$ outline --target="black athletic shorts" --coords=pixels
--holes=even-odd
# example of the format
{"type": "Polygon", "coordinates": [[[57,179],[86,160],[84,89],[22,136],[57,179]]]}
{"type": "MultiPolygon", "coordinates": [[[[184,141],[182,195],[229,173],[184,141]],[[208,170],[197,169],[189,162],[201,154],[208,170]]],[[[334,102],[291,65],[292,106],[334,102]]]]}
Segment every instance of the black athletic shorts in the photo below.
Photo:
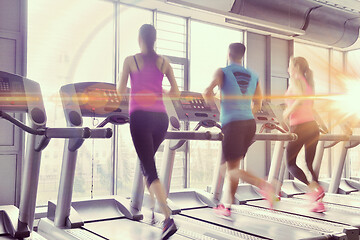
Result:
{"type": "Polygon", "coordinates": [[[234,121],[227,124],[223,126],[222,131],[224,135],[224,138],[222,142],[222,147],[224,159],[226,161],[235,161],[240,158],[244,157],[251,143],[256,131],[256,124],[254,118],[249,120],[244,120],[234,121]]]}

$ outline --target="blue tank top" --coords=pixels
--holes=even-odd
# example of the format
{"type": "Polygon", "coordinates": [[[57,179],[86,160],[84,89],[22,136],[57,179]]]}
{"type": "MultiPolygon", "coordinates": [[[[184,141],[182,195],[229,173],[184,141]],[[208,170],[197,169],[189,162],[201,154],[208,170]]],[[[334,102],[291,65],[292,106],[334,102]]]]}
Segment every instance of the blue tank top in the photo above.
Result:
{"type": "Polygon", "coordinates": [[[221,89],[221,109],[220,120],[223,126],[231,122],[241,120],[247,120],[254,119],[251,106],[252,98],[255,92],[257,86],[258,80],[258,76],[252,72],[240,65],[232,63],[228,67],[222,68],[223,74],[224,72],[223,83],[221,89]]]}

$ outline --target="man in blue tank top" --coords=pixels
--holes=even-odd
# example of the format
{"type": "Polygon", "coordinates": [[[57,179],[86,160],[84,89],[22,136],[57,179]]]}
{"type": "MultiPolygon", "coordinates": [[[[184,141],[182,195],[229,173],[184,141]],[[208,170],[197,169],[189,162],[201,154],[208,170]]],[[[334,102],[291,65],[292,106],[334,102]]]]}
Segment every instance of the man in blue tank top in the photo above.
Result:
{"type": "Polygon", "coordinates": [[[261,109],[262,101],[262,94],[257,75],[241,65],[245,50],[245,46],[241,43],[232,43],[229,47],[228,59],[231,63],[227,67],[218,69],[215,74],[214,79],[208,88],[206,89],[204,94],[205,98],[210,98],[214,97],[214,88],[217,87],[221,90],[221,110],[220,119],[224,136],[222,144],[223,160],[221,170],[224,175],[227,169],[230,184],[229,191],[227,198],[223,204],[219,204],[215,209],[215,213],[222,217],[231,218],[231,205],[234,201],[234,198],[240,178],[244,181],[253,185],[259,188],[261,193],[269,202],[271,208],[273,203],[277,199],[271,185],[265,181],[244,170],[239,170],[240,162],[244,157],[251,143],[256,131],[256,125],[253,113],[261,109]]]}

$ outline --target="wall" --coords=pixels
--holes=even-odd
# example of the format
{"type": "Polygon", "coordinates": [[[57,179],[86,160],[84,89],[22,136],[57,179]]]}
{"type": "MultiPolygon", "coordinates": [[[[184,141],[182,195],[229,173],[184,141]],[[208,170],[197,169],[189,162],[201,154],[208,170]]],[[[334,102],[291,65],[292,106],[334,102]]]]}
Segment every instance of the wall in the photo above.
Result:
{"type": "MultiPolygon", "coordinates": [[[[26,36],[25,35],[26,1],[16,0],[0,0],[0,71],[4,71],[21,75],[25,75],[25,64],[26,62],[24,54],[25,40],[26,36]]],[[[22,135],[19,129],[8,123],[3,120],[0,120],[0,190],[0,204],[18,204],[19,200],[21,171],[21,160],[23,144],[22,135]]],[[[21,114],[16,114],[17,119],[22,119],[21,114]]]]}
{"type": "MultiPolygon", "coordinates": [[[[246,66],[257,74],[258,74],[261,88],[264,96],[283,95],[287,88],[287,83],[288,75],[287,71],[289,58],[292,53],[292,41],[280,39],[269,36],[252,33],[247,33],[246,36],[247,45],[246,66]]],[[[246,159],[245,168],[260,177],[264,177],[268,175],[268,171],[271,163],[272,149],[274,145],[274,142],[259,142],[254,143],[249,150],[246,159]]],[[[283,102],[283,100],[277,100],[273,99],[270,101],[274,104],[279,104],[283,102]]],[[[256,127],[260,129],[260,124],[256,127]]]]}

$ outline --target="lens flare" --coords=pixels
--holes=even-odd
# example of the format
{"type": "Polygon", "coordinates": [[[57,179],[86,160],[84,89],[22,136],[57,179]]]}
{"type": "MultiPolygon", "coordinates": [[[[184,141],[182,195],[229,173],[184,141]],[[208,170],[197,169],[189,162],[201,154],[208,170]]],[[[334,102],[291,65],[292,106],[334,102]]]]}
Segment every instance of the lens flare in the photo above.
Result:
{"type": "Polygon", "coordinates": [[[344,93],[332,97],[331,100],[333,100],[333,104],[332,104],[335,111],[338,111],[339,115],[341,115],[344,117],[354,116],[358,118],[360,118],[360,80],[356,79],[348,79],[344,80],[344,93]]]}

